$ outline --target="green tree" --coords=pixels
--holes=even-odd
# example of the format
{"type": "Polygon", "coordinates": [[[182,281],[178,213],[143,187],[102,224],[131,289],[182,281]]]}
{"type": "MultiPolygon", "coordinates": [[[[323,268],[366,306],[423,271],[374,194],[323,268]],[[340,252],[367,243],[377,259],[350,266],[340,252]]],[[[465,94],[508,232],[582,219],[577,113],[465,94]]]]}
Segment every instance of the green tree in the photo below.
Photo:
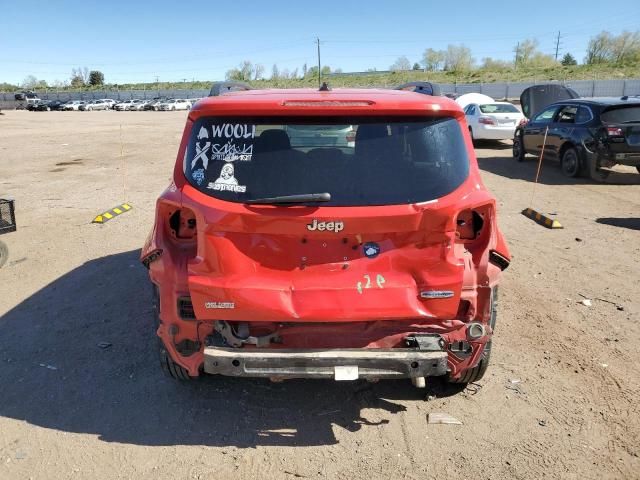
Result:
{"type": "Polygon", "coordinates": [[[89,82],[88,80],[89,85],[94,86],[99,86],[104,84],[104,74],[100,71],[94,70],[89,73],[89,82]]]}
{"type": "Polygon", "coordinates": [[[585,63],[591,65],[595,64],[606,63],[610,61],[612,56],[612,51],[614,39],[609,32],[603,31],[590,39],[587,48],[587,53],[585,57],[585,63]]]}
{"type": "Polygon", "coordinates": [[[411,70],[411,64],[409,60],[406,56],[401,56],[396,59],[396,61],[388,68],[392,71],[406,71],[411,70]]]}
{"type": "Polygon", "coordinates": [[[28,75],[23,81],[21,85],[23,87],[22,88],[30,90],[36,88],[37,84],[38,84],[38,80],[35,76],[31,75],[28,75]]]}
{"type": "Polygon", "coordinates": [[[416,64],[415,62],[412,68],[412,70],[416,71],[421,70],[421,68],[420,64],[416,62],[416,64]]]}
{"type": "Polygon", "coordinates": [[[566,53],[563,57],[560,63],[564,66],[572,66],[577,65],[577,61],[576,60],[570,53],[566,53]]]}
{"type": "Polygon", "coordinates": [[[429,48],[424,51],[422,59],[422,63],[424,67],[427,71],[435,71],[440,69],[445,59],[445,51],[439,51],[429,48]]]}
{"type": "Polygon", "coordinates": [[[462,45],[448,45],[445,53],[444,64],[444,69],[447,71],[458,72],[470,70],[473,66],[474,62],[471,52],[469,48],[461,44],[462,45]]]}

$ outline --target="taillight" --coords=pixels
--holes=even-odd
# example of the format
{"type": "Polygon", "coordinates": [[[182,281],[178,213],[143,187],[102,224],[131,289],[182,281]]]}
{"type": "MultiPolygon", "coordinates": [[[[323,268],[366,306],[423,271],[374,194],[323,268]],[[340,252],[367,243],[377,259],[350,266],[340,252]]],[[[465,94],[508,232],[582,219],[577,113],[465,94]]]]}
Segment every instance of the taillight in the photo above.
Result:
{"type": "Polygon", "coordinates": [[[623,137],[624,135],[623,129],[618,127],[606,127],[606,131],[608,136],[611,137],[623,137]]]}
{"type": "Polygon", "coordinates": [[[478,120],[479,123],[489,125],[496,125],[496,123],[494,119],[490,117],[484,117],[480,116],[478,120]]]}
{"type": "Polygon", "coordinates": [[[522,118],[519,123],[518,125],[520,126],[524,126],[530,121],[526,118],[522,118]]]}
{"type": "Polygon", "coordinates": [[[353,142],[355,142],[355,135],[356,137],[355,131],[350,131],[346,136],[346,141],[350,143],[353,142]]]}

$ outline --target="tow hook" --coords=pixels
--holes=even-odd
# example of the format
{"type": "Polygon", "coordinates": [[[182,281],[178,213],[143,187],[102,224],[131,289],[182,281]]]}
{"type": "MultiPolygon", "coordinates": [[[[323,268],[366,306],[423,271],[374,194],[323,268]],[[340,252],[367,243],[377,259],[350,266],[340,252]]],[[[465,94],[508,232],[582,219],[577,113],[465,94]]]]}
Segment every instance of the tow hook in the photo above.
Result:
{"type": "Polygon", "coordinates": [[[220,334],[228,345],[234,347],[240,347],[246,344],[255,345],[258,347],[263,347],[267,346],[271,343],[277,341],[279,337],[276,332],[261,336],[250,336],[249,331],[248,324],[244,322],[237,324],[237,333],[227,321],[216,321],[214,330],[220,334]]]}

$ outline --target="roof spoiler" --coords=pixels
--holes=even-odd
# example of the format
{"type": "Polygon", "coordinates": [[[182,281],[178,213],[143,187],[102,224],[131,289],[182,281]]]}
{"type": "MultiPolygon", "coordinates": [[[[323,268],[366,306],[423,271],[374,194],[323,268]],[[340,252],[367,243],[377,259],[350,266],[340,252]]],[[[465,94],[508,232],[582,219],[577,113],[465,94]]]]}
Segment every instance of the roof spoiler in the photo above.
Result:
{"type": "Polygon", "coordinates": [[[211,87],[210,91],[209,96],[219,96],[229,92],[236,91],[248,91],[253,89],[247,84],[242,82],[225,82],[214,82],[211,87]]]}
{"type": "Polygon", "coordinates": [[[439,85],[434,83],[418,81],[413,82],[409,82],[398,86],[393,89],[398,90],[402,90],[415,92],[433,96],[441,96],[441,90],[439,85]]]}

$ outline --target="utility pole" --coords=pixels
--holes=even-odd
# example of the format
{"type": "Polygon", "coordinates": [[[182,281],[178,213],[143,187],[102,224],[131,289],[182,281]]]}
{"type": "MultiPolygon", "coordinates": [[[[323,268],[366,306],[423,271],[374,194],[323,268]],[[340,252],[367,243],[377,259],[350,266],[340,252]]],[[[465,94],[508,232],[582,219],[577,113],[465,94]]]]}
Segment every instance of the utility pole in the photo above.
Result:
{"type": "Polygon", "coordinates": [[[560,31],[558,31],[556,42],[555,57],[556,62],[558,59],[559,49],[561,34],[560,36],[560,31]]]}
{"type": "Polygon", "coordinates": [[[519,46],[520,42],[518,42],[515,51],[515,56],[514,65],[514,69],[517,69],[519,58],[519,46]]]}
{"type": "Polygon", "coordinates": [[[156,75],[155,78],[156,84],[157,94],[159,97],[159,76],[156,75]]]}
{"type": "Polygon", "coordinates": [[[320,89],[321,85],[321,63],[320,44],[320,40],[318,36],[316,39],[317,47],[318,67],[318,86],[320,89]]]}

